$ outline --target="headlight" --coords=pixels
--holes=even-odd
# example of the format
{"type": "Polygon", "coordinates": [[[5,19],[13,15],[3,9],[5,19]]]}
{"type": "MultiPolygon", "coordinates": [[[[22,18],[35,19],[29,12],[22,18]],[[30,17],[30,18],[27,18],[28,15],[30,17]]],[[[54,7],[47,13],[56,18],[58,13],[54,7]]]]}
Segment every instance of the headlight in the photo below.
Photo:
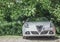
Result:
{"type": "Polygon", "coordinates": [[[29,28],[29,24],[25,24],[24,26],[25,28],[29,28]]]}

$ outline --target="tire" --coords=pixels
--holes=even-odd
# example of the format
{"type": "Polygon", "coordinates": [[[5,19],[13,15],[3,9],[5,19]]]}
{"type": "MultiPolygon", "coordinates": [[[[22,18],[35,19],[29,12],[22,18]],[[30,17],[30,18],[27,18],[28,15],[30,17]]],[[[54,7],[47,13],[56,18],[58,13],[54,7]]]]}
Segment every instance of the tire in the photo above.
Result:
{"type": "Polygon", "coordinates": [[[54,37],[56,36],[51,36],[52,39],[56,38],[54,37]]]}
{"type": "Polygon", "coordinates": [[[28,37],[24,36],[23,35],[23,39],[26,39],[28,37]]]}

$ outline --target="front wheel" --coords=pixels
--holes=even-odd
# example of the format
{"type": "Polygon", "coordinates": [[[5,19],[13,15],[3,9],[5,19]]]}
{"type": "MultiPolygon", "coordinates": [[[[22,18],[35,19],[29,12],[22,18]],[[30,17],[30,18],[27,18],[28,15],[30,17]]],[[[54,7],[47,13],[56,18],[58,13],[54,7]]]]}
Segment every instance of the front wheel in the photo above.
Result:
{"type": "Polygon", "coordinates": [[[27,37],[25,36],[23,36],[23,39],[27,39],[27,37]]]}
{"type": "Polygon", "coordinates": [[[50,36],[50,38],[54,39],[56,37],[54,36],[50,36]]]}

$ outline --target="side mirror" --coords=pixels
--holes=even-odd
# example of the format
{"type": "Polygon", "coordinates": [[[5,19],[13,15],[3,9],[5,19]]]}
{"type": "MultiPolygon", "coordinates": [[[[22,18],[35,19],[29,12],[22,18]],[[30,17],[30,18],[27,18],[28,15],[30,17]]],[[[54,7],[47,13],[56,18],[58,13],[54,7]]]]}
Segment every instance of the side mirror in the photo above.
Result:
{"type": "Polygon", "coordinates": [[[27,21],[23,21],[23,24],[29,20],[29,19],[29,18],[25,20],[27,21]]]}
{"type": "Polygon", "coordinates": [[[25,22],[26,21],[23,21],[23,25],[25,22]]]}

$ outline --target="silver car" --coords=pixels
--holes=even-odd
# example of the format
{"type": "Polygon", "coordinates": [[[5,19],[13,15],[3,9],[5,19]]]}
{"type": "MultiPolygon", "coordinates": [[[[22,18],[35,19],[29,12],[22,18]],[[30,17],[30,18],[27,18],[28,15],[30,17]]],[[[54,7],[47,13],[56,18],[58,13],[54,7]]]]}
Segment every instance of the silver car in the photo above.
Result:
{"type": "Polygon", "coordinates": [[[55,27],[53,23],[49,21],[43,21],[41,22],[25,22],[22,28],[23,35],[23,39],[24,37],[27,38],[25,37],[36,36],[50,36],[54,37],[55,35],[55,27]]]}

